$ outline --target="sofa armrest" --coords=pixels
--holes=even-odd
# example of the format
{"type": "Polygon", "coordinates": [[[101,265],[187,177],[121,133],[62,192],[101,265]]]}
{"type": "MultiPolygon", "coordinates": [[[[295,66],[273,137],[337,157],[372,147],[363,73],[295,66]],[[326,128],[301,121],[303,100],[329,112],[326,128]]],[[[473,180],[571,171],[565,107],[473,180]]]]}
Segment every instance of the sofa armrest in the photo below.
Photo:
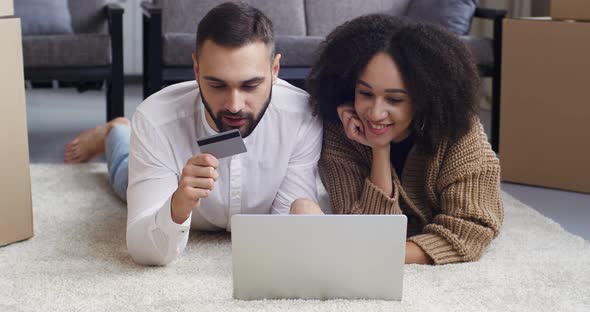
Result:
{"type": "Polygon", "coordinates": [[[124,10],[120,5],[113,3],[109,3],[104,6],[104,11],[107,16],[107,18],[116,17],[117,15],[121,15],[124,14],[124,10]]]}
{"type": "Polygon", "coordinates": [[[150,2],[144,1],[142,1],[140,5],[144,16],[150,18],[155,15],[161,15],[162,11],[162,7],[158,5],[150,2]]]}
{"type": "Polygon", "coordinates": [[[124,10],[121,6],[117,4],[111,3],[104,6],[103,11],[107,19],[108,23],[109,34],[112,40],[114,36],[119,36],[120,34],[122,40],[122,36],[123,24],[122,25],[124,10]]]}
{"type": "Polygon", "coordinates": [[[474,18],[479,18],[493,22],[493,44],[494,66],[493,72],[491,75],[498,78],[498,82],[499,80],[501,66],[502,40],[503,28],[503,21],[507,15],[507,11],[508,10],[477,7],[474,13],[474,18]]]}
{"type": "Polygon", "coordinates": [[[501,44],[502,26],[503,20],[507,14],[507,10],[485,8],[477,7],[474,14],[474,17],[493,21],[494,27],[494,33],[493,38],[495,42],[500,41],[501,44]]]}
{"type": "Polygon", "coordinates": [[[474,17],[486,19],[494,20],[497,18],[502,18],[506,17],[507,13],[507,11],[506,10],[498,9],[494,9],[477,7],[474,14],[474,17]]]}
{"type": "Polygon", "coordinates": [[[108,21],[108,27],[111,44],[111,77],[108,88],[110,89],[111,96],[107,101],[107,120],[124,115],[124,106],[123,101],[124,93],[123,78],[124,74],[123,61],[123,19],[124,9],[120,6],[113,3],[105,5],[103,9],[108,21]]]}
{"type": "Polygon", "coordinates": [[[162,8],[158,5],[146,1],[142,1],[141,6],[143,14],[143,61],[143,95],[144,99],[153,93],[158,91],[162,88],[163,82],[162,73],[163,75],[163,61],[162,57],[163,53],[162,40],[163,33],[162,26],[162,8]]]}
{"type": "Polygon", "coordinates": [[[494,21],[493,22],[493,44],[494,66],[491,75],[493,79],[492,82],[492,112],[491,121],[492,125],[491,130],[491,142],[492,148],[495,152],[499,152],[499,129],[501,84],[502,52],[503,30],[503,21],[507,14],[507,10],[482,8],[477,7],[473,17],[494,21]]]}
{"type": "Polygon", "coordinates": [[[124,9],[120,6],[113,3],[104,5],[103,11],[105,14],[108,21],[108,29],[110,37],[111,43],[111,55],[113,66],[113,73],[118,72],[120,67],[122,73],[123,55],[123,19],[124,9]]]}

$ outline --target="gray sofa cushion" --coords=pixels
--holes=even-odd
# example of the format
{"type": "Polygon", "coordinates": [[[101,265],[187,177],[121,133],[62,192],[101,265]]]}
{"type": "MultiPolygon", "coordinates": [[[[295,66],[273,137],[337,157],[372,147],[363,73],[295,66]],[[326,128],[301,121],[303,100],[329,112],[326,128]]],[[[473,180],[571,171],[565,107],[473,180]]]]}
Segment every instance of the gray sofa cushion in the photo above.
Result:
{"type": "Polygon", "coordinates": [[[353,18],[366,14],[377,13],[382,13],[394,15],[403,15],[407,10],[408,4],[411,0],[351,0],[331,1],[305,0],[305,9],[307,20],[307,34],[313,36],[325,36],[331,32],[334,28],[353,18]]]}
{"type": "MultiPolygon", "coordinates": [[[[294,36],[280,36],[276,39],[277,51],[282,54],[281,61],[281,66],[286,66],[303,67],[312,66],[315,59],[318,47],[324,39],[324,37],[310,36],[306,37],[294,36]]],[[[489,70],[493,69],[494,63],[494,42],[492,38],[486,38],[470,36],[460,36],[460,38],[470,51],[476,64],[484,69],[489,70]]]]}
{"type": "MultiPolygon", "coordinates": [[[[355,0],[344,0],[339,2],[337,6],[331,5],[331,1],[305,0],[305,11],[307,15],[308,37],[304,33],[296,35],[281,35],[278,31],[275,39],[277,52],[282,54],[281,65],[287,67],[312,66],[317,50],[323,39],[333,28],[348,20],[364,14],[379,12],[395,15],[402,15],[408,11],[409,0],[366,0],[362,2],[355,0]]],[[[195,24],[193,28],[180,32],[164,33],[163,44],[163,60],[165,66],[192,66],[191,52],[194,51],[196,26],[201,17],[193,14],[194,18],[190,22],[195,24]]],[[[493,39],[467,36],[461,36],[461,40],[466,44],[472,53],[475,61],[482,68],[493,68],[493,39]]],[[[159,0],[159,2],[178,3],[178,7],[164,8],[162,13],[169,18],[180,16],[182,11],[194,9],[200,5],[207,5],[211,7],[223,1],[204,0],[200,1],[184,0],[159,0]],[[165,13],[172,10],[177,13],[165,13]]],[[[274,7],[275,13],[288,12],[299,14],[299,1],[289,0],[294,7],[290,10],[278,10],[279,3],[274,7]]],[[[181,29],[189,26],[177,18],[179,21],[170,23],[169,27],[181,29]]],[[[276,25],[288,26],[281,17],[271,17],[276,25]]],[[[272,10],[272,0],[259,0],[259,2],[270,6],[263,10],[272,10]]],[[[412,4],[424,0],[411,0],[412,4]]],[[[474,12],[469,12],[469,22],[474,12]]],[[[291,16],[291,22],[299,19],[291,16]]],[[[476,0],[467,0],[475,4],[476,0]]],[[[440,6],[432,4],[440,10],[440,6]]],[[[294,32],[302,32],[301,28],[294,32]]],[[[436,0],[437,5],[442,1],[436,0]]],[[[256,4],[254,0],[248,2],[256,4]]],[[[453,2],[445,0],[447,4],[453,2]]],[[[289,15],[285,13],[281,15],[289,15]]]]}
{"type": "MultiPolygon", "coordinates": [[[[302,66],[310,66],[314,59],[314,54],[324,37],[310,36],[284,36],[278,35],[275,39],[277,53],[281,53],[281,66],[289,66],[293,67],[302,66]]],[[[164,35],[163,42],[163,55],[164,65],[169,66],[192,66],[191,52],[195,50],[196,35],[187,33],[169,33],[164,35]]]]}
{"type": "Polygon", "coordinates": [[[192,61],[191,54],[195,51],[196,37],[196,33],[165,33],[163,36],[163,62],[165,66],[192,66],[192,61]]]}
{"type": "Polygon", "coordinates": [[[79,35],[57,35],[27,36],[23,37],[23,55],[25,67],[54,67],[99,66],[111,64],[110,43],[109,36],[104,34],[81,34],[79,35]]]}
{"type": "MultiPolygon", "coordinates": [[[[155,0],[162,8],[162,15],[163,33],[196,33],[198,23],[206,14],[209,10],[226,1],[214,0],[155,0]]],[[[305,35],[305,18],[304,13],[303,0],[247,0],[242,2],[248,3],[259,9],[269,17],[273,22],[275,34],[280,35],[305,35]]]]}
{"type": "Polygon", "coordinates": [[[22,35],[42,35],[65,34],[73,34],[73,29],[71,23],[71,18],[68,6],[68,0],[18,0],[14,2],[15,15],[21,17],[22,35]]]}
{"type": "MultiPolygon", "coordinates": [[[[311,36],[279,36],[275,38],[276,49],[277,53],[281,53],[281,66],[310,66],[313,61],[316,50],[324,38],[311,36]]],[[[164,41],[163,45],[164,53],[164,65],[169,66],[192,66],[191,54],[195,49],[195,45],[196,35],[187,33],[170,33],[164,35],[164,41]]]]}
{"type": "Polygon", "coordinates": [[[106,16],[103,10],[105,6],[108,2],[114,2],[114,0],[69,0],[69,5],[73,28],[75,33],[107,33],[107,21],[106,16]]]}
{"type": "MultiPolygon", "coordinates": [[[[319,36],[277,36],[275,39],[277,52],[282,54],[281,62],[281,66],[304,67],[313,65],[314,58],[318,48],[324,38],[319,36]]],[[[163,53],[164,65],[169,66],[192,66],[191,54],[194,50],[196,35],[188,33],[170,33],[164,35],[163,42],[163,53]]],[[[493,40],[490,38],[484,38],[469,36],[460,36],[461,40],[467,45],[471,52],[477,65],[484,67],[491,68],[494,62],[493,53],[493,40]]]]}
{"type": "Polygon", "coordinates": [[[405,15],[409,17],[427,21],[439,24],[445,27],[449,30],[459,35],[463,35],[468,33],[473,15],[478,4],[478,0],[412,0],[405,15]]]}
{"type": "Polygon", "coordinates": [[[281,54],[281,66],[290,67],[307,67],[312,65],[316,55],[319,46],[325,37],[313,36],[280,36],[276,38],[276,51],[281,54]]]}

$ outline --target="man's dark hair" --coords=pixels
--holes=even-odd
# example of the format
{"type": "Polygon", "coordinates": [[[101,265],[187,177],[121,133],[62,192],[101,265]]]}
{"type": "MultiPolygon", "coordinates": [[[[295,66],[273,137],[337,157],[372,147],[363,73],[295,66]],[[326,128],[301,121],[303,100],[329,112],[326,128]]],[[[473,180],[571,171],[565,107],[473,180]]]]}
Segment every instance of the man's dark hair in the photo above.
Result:
{"type": "Polygon", "coordinates": [[[323,42],[319,55],[307,81],[307,87],[311,95],[311,101],[316,111],[324,120],[340,122],[337,113],[337,107],[342,104],[354,102],[355,86],[360,75],[372,57],[379,52],[388,53],[397,64],[415,111],[412,127],[412,132],[416,134],[416,144],[428,154],[432,153],[441,139],[456,141],[472,127],[473,118],[478,114],[479,77],[471,55],[466,47],[456,36],[436,25],[412,21],[405,18],[376,14],[363,16],[350,21],[336,28],[323,42]]]}
{"type": "Polygon", "coordinates": [[[219,45],[229,47],[240,47],[253,42],[260,41],[271,47],[271,57],[274,57],[274,34],[272,21],[263,13],[260,10],[245,3],[225,2],[211,9],[199,23],[197,31],[196,50],[198,55],[203,45],[206,40],[211,40],[219,45]]]}

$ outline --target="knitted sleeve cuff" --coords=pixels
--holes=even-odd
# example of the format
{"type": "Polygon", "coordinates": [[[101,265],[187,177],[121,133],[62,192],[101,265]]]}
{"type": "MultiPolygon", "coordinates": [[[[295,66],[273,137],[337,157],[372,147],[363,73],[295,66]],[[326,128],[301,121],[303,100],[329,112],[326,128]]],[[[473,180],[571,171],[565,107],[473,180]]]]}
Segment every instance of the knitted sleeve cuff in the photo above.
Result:
{"type": "Polygon", "coordinates": [[[421,234],[409,238],[408,241],[412,241],[422,248],[426,253],[433,261],[436,265],[460,262],[464,260],[462,258],[457,251],[447,240],[440,236],[435,234],[421,234]]]}
{"type": "Polygon", "coordinates": [[[399,197],[399,190],[394,187],[393,194],[393,198],[387,195],[367,178],[366,177],[361,196],[352,211],[353,214],[402,214],[398,201],[399,197]]]}

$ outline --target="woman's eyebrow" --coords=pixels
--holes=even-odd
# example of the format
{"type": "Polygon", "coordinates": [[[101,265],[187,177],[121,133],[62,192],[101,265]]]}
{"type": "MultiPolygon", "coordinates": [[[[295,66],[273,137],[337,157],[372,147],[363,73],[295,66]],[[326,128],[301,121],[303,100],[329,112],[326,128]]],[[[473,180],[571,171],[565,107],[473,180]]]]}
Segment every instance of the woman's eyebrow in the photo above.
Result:
{"type": "Polygon", "coordinates": [[[360,79],[358,79],[357,82],[357,84],[360,84],[365,86],[371,89],[372,89],[372,86],[366,82],[360,79]]]}
{"type": "Polygon", "coordinates": [[[407,91],[403,89],[397,89],[393,88],[395,89],[386,89],[385,92],[390,93],[402,93],[407,94],[407,91]]]}
{"type": "MultiPolygon", "coordinates": [[[[403,89],[393,88],[388,88],[390,89],[385,89],[385,92],[390,93],[402,93],[407,94],[407,91],[403,89]]],[[[372,86],[366,82],[358,78],[357,83],[363,85],[368,88],[372,89],[372,86]]]]}

